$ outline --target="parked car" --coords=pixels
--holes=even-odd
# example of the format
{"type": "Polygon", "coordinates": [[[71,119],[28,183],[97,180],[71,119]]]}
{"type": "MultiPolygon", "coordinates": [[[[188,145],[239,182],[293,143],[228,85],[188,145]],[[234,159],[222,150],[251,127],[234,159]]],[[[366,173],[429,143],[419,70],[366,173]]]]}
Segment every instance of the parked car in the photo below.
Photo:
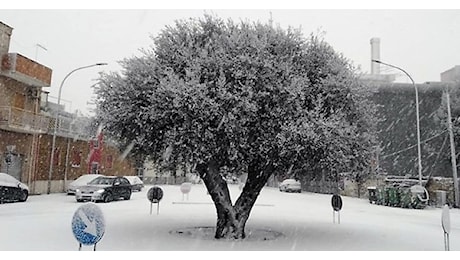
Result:
{"type": "Polygon", "coordinates": [[[300,181],[293,179],[285,179],[279,186],[279,190],[282,192],[296,192],[300,193],[301,191],[301,185],[300,181]]]}
{"type": "Polygon", "coordinates": [[[9,202],[24,202],[27,200],[29,193],[29,187],[12,176],[8,174],[0,172],[0,203],[9,202]]]}
{"type": "Polygon", "coordinates": [[[125,177],[110,176],[102,176],[90,181],[87,185],[79,187],[76,191],[75,197],[77,202],[90,201],[99,202],[97,201],[102,201],[106,203],[123,198],[124,200],[128,200],[131,198],[132,190],[131,184],[129,182],[125,177]]]}
{"type": "Polygon", "coordinates": [[[132,186],[132,191],[140,191],[144,188],[144,184],[142,180],[137,176],[123,176],[129,181],[132,186]]]}
{"type": "Polygon", "coordinates": [[[66,191],[68,195],[74,195],[79,187],[86,185],[91,181],[99,177],[104,175],[96,174],[84,174],[75,180],[70,183],[67,187],[66,191]]]}

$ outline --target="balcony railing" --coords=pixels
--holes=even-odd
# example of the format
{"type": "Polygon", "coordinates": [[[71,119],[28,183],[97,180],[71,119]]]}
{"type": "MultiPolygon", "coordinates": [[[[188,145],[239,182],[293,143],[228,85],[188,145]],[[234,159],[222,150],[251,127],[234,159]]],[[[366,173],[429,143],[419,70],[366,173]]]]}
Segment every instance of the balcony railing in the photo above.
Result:
{"type": "MultiPolygon", "coordinates": [[[[29,111],[13,107],[5,106],[0,106],[0,128],[11,131],[15,131],[25,133],[30,133],[43,134],[47,133],[51,135],[54,133],[54,123],[55,119],[48,116],[35,114],[29,111]]],[[[56,136],[67,137],[82,140],[89,140],[91,136],[89,129],[90,123],[87,119],[81,118],[72,118],[63,116],[59,116],[56,132],[56,136]]]]}
{"type": "Polygon", "coordinates": [[[50,119],[46,117],[41,115],[37,115],[29,111],[13,107],[0,106],[0,128],[22,132],[29,133],[44,133],[48,132],[48,127],[50,119]]]}
{"type": "MultiPolygon", "coordinates": [[[[85,120],[81,118],[72,118],[63,116],[59,116],[56,131],[56,136],[60,136],[82,140],[89,140],[91,136],[89,129],[90,124],[89,121],[85,120]]],[[[55,118],[50,118],[49,123],[49,134],[53,134],[54,130],[54,126],[55,118]]]]}

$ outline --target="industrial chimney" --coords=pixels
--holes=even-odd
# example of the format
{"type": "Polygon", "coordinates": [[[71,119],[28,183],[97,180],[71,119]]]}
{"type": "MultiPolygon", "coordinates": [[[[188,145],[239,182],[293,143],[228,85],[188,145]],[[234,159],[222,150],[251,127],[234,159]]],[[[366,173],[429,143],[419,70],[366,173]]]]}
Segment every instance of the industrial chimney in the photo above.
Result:
{"type": "Polygon", "coordinates": [[[372,60],[380,60],[380,38],[371,38],[370,42],[371,46],[371,73],[372,75],[376,75],[380,74],[380,64],[375,62],[372,62],[372,60]]]}

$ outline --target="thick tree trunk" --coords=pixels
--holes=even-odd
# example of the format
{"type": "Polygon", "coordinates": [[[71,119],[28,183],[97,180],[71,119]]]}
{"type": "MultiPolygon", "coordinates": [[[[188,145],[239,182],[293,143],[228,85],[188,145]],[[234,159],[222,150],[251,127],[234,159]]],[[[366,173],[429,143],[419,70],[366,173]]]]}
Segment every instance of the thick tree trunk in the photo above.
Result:
{"type": "Polygon", "coordinates": [[[259,194],[273,171],[273,166],[260,168],[256,166],[249,167],[248,178],[245,186],[240,196],[233,207],[227,184],[225,180],[219,174],[219,166],[216,161],[211,161],[207,164],[203,164],[196,167],[201,176],[215,205],[217,214],[217,220],[215,238],[219,239],[223,238],[234,239],[243,239],[246,237],[245,230],[245,226],[251,211],[259,194]]]}

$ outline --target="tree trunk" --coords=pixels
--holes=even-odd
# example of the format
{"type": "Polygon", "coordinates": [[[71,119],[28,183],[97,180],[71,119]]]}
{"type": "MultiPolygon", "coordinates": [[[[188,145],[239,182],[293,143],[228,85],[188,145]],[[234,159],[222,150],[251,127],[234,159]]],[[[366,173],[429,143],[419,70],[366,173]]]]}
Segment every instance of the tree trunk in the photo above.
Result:
{"type": "Polygon", "coordinates": [[[243,239],[246,237],[245,230],[245,226],[251,211],[259,194],[273,171],[273,166],[266,167],[262,170],[255,166],[248,169],[248,178],[245,186],[240,196],[233,207],[230,195],[226,181],[219,174],[219,166],[216,160],[212,160],[207,165],[203,164],[196,167],[215,205],[217,214],[217,220],[215,236],[216,239],[226,238],[229,239],[243,239]]]}

